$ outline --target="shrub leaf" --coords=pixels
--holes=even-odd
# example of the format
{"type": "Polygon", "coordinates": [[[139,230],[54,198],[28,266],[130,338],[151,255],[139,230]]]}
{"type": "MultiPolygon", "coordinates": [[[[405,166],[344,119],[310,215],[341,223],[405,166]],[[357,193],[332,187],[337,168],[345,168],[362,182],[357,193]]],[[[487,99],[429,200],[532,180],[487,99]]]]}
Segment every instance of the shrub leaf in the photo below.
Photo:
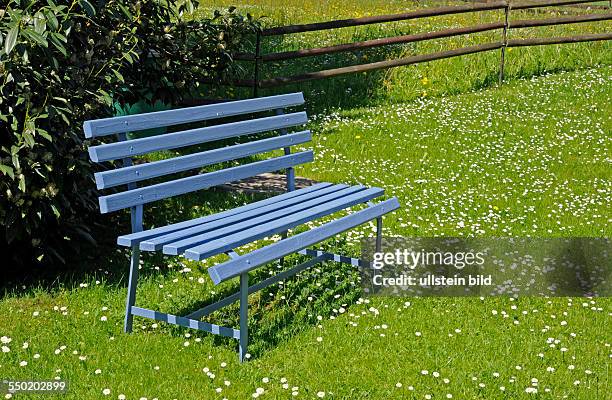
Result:
{"type": "Polygon", "coordinates": [[[8,55],[12,51],[16,44],[17,39],[19,32],[19,24],[17,24],[12,28],[10,29],[7,35],[5,43],[5,53],[8,55]]]}

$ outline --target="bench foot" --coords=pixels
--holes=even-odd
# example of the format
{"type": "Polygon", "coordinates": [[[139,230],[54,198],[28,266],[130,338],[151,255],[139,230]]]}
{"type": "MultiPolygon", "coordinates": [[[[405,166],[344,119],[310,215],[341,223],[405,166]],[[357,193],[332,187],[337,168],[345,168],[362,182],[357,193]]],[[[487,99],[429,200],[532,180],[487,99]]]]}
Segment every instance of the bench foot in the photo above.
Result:
{"type": "Polygon", "coordinates": [[[135,304],[136,292],[139,270],[140,250],[137,244],[132,249],[128,286],[128,292],[126,302],[126,309],[124,323],[124,333],[131,333],[132,331],[133,319],[132,308],[135,304]]]}
{"type": "Polygon", "coordinates": [[[382,235],[383,221],[382,217],[378,217],[377,219],[376,217],[376,240],[375,249],[376,253],[381,251],[382,243],[382,235]]]}

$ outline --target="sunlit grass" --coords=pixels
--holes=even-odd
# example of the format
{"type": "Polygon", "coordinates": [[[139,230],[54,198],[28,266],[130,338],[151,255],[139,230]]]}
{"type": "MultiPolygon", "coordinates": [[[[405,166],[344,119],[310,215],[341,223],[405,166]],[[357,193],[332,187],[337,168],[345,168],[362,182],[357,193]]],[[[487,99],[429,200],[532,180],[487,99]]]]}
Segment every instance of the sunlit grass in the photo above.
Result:
{"type": "MultiPolygon", "coordinates": [[[[404,207],[385,220],[392,233],[421,236],[436,235],[517,236],[609,236],[612,232],[609,225],[611,132],[610,107],[611,67],[602,68],[555,75],[512,83],[502,88],[438,99],[423,98],[417,102],[352,110],[319,116],[314,124],[316,161],[303,167],[299,173],[319,180],[361,182],[385,187],[388,194],[397,196],[404,207]]],[[[421,84],[425,90],[434,83],[421,84]]]]}

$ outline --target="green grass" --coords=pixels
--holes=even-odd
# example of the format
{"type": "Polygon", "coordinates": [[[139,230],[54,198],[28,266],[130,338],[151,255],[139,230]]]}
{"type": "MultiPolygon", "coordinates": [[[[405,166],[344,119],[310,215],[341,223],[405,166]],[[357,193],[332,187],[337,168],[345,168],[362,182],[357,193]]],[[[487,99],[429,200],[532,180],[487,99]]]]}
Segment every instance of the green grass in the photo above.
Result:
{"type": "MultiPolygon", "coordinates": [[[[12,339],[0,356],[0,377],[15,379],[68,379],[70,388],[64,399],[115,399],[122,393],[129,399],[248,399],[261,387],[265,398],[314,398],[322,391],[326,399],[448,398],[525,399],[537,398],[608,399],[610,390],[611,303],[609,299],[527,298],[381,298],[361,299],[355,272],[331,262],[251,297],[252,360],[239,365],[234,342],[137,318],[134,335],[121,334],[128,254],[109,245],[91,253],[84,273],[40,287],[13,285],[0,300],[0,335],[12,339]],[[528,387],[538,388],[538,395],[526,393],[528,387]]],[[[610,154],[612,66],[601,67],[513,82],[501,88],[433,99],[428,97],[403,104],[353,109],[317,115],[312,124],[317,160],[297,173],[316,179],[381,186],[400,199],[403,208],[385,219],[385,234],[416,236],[446,235],[503,236],[610,236],[610,154]]],[[[143,262],[137,304],[179,314],[236,288],[236,281],[213,287],[205,269],[210,262],[200,264],[174,258],[148,256],[143,262]]],[[[211,191],[157,206],[151,214],[182,219],[250,201],[249,196],[211,191]]],[[[367,226],[328,244],[332,248],[357,253],[357,239],[373,231],[367,226]]],[[[218,324],[237,324],[236,307],[210,317],[218,324]]],[[[258,272],[260,278],[277,266],[258,272]]]]}

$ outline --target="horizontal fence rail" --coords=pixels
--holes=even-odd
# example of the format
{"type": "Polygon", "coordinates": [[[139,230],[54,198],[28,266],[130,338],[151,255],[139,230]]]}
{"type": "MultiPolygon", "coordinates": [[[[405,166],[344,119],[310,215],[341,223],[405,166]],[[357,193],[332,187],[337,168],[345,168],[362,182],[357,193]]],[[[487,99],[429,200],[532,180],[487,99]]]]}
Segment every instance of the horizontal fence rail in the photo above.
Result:
{"type": "MultiPolygon", "coordinates": [[[[376,47],[395,44],[401,44],[455,36],[499,29],[504,27],[504,22],[495,22],[468,27],[454,28],[433,32],[429,32],[379,39],[365,41],[319,48],[299,50],[295,51],[267,54],[260,57],[264,61],[276,61],[328,54],[376,47]]],[[[239,54],[237,58],[242,60],[254,59],[254,55],[244,54],[239,54]]]]}
{"type": "Polygon", "coordinates": [[[504,46],[504,42],[495,42],[445,51],[426,54],[391,60],[326,70],[287,77],[282,77],[259,81],[260,87],[273,87],[284,84],[295,83],[337,76],[351,73],[355,73],[389,68],[414,64],[441,59],[476,53],[500,48],[504,46]]]}
{"type": "Polygon", "coordinates": [[[586,5],[597,0],[523,0],[517,1],[502,0],[484,3],[469,4],[422,9],[399,14],[383,15],[277,27],[265,29],[257,34],[255,53],[236,53],[234,59],[254,62],[254,70],[253,79],[236,80],[230,83],[235,86],[252,87],[254,97],[257,97],[259,88],[268,88],[355,73],[403,66],[464,55],[501,49],[500,72],[500,84],[504,79],[505,48],[611,40],[612,36],[611,32],[562,37],[514,39],[508,39],[509,29],[517,29],[612,20],[612,13],[599,13],[583,15],[576,15],[542,19],[510,20],[511,10],[523,10],[557,6],[586,5]],[[348,43],[322,47],[262,54],[262,40],[267,37],[326,30],[456,14],[487,11],[503,10],[505,18],[501,21],[469,26],[348,43]],[[500,41],[402,58],[303,73],[296,75],[261,79],[261,67],[266,63],[354,51],[385,46],[411,43],[497,30],[501,30],[500,41]]]}

